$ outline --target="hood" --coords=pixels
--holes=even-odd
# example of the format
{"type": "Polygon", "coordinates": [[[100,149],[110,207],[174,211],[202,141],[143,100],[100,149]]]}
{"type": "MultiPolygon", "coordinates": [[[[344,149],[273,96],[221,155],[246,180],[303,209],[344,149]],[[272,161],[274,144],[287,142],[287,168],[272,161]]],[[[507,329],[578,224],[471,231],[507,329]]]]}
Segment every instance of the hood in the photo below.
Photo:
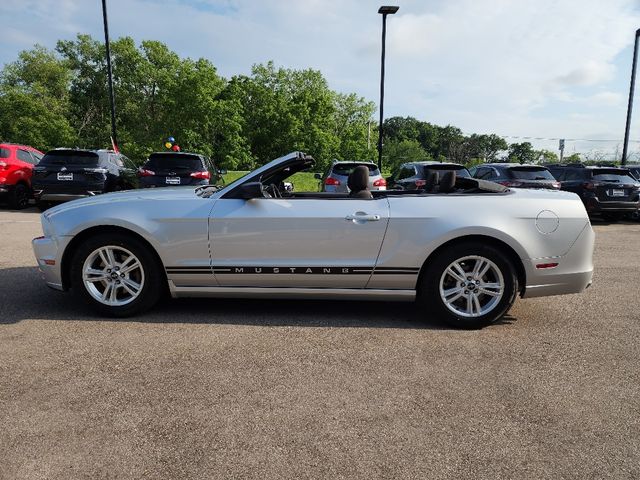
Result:
{"type": "Polygon", "coordinates": [[[197,198],[194,187],[188,187],[172,187],[155,188],[132,190],[107,193],[66,202],[49,209],[45,212],[48,216],[84,206],[118,203],[125,203],[129,205],[139,200],[187,200],[197,198]]]}

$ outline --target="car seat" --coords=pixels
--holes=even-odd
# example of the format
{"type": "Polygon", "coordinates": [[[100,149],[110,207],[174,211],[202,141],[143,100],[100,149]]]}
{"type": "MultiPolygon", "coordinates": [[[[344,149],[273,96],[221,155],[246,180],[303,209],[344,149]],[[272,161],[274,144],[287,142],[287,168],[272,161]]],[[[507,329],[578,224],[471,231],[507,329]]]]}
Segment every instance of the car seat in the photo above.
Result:
{"type": "Polygon", "coordinates": [[[349,196],[353,198],[368,199],[372,199],[373,197],[371,193],[368,189],[369,177],[369,170],[367,166],[360,165],[352,171],[348,178],[347,185],[350,190],[349,196]]]}

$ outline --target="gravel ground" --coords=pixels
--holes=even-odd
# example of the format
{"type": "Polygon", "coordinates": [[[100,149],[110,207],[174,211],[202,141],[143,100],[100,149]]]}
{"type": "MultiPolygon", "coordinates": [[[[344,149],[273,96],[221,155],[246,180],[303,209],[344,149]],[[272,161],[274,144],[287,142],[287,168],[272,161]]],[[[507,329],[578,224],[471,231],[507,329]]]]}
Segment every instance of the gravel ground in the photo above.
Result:
{"type": "Polygon", "coordinates": [[[38,213],[0,210],[0,479],[147,478],[415,478],[444,479],[477,478],[630,478],[640,478],[640,325],[638,275],[640,267],[640,224],[595,224],[597,235],[595,284],[584,294],[518,301],[505,321],[480,331],[455,331],[428,320],[407,304],[315,301],[169,300],[145,316],[123,322],[96,318],[66,295],[45,288],[36,270],[29,239],[40,234],[38,213]]]}

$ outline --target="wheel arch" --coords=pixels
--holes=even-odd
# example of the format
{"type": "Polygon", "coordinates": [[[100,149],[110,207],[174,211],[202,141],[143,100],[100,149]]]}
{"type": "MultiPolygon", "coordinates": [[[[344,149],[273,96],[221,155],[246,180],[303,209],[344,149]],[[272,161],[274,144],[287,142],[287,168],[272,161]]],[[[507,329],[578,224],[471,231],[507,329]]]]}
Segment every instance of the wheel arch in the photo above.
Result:
{"type": "MultiPolygon", "coordinates": [[[[111,233],[118,233],[126,235],[136,239],[148,247],[150,251],[161,267],[161,271],[165,272],[164,268],[164,264],[156,249],[151,243],[138,233],[130,229],[124,227],[112,225],[102,225],[88,228],[76,234],[66,247],[61,260],[61,276],[63,289],[68,290],[71,284],[70,278],[72,258],[78,245],[89,238],[97,235],[111,233]]],[[[164,274],[166,281],[166,273],[164,274]]]]}
{"type": "Polygon", "coordinates": [[[504,241],[500,239],[487,235],[477,234],[471,234],[451,239],[442,244],[430,253],[423,263],[421,267],[416,286],[420,285],[423,278],[429,266],[441,252],[457,244],[476,242],[485,245],[490,245],[506,253],[508,258],[514,266],[516,270],[516,274],[518,281],[518,290],[521,295],[523,294],[526,286],[526,273],[524,265],[521,259],[514,248],[504,241]]]}

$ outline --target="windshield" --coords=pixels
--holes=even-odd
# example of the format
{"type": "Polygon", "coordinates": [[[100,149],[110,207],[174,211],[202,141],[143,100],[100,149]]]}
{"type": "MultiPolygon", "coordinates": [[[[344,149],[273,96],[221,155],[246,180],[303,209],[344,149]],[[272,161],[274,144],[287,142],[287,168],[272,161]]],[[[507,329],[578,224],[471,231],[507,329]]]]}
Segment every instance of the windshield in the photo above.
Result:
{"type": "Polygon", "coordinates": [[[203,166],[200,157],[193,155],[180,155],[162,154],[154,155],[152,154],[147,162],[145,163],[144,168],[151,170],[164,170],[168,169],[173,170],[186,170],[195,171],[202,170],[203,166]]]}
{"type": "Polygon", "coordinates": [[[64,150],[48,151],[39,163],[39,165],[69,165],[94,166],[98,164],[99,158],[98,154],[94,152],[88,151],[64,150]]]}
{"type": "Polygon", "coordinates": [[[552,174],[546,168],[542,167],[514,167],[510,168],[511,173],[512,171],[513,178],[524,180],[555,180],[552,174]]]}
{"type": "Polygon", "coordinates": [[[349,176],[353,171],[357,167],[362,165],[368,167],[370,176],[381,175],[376,165],[372,164],[364,163],[357,163],[339,163],[334,165],[332,169],[332,173],[336,175],[349,176]]]}

